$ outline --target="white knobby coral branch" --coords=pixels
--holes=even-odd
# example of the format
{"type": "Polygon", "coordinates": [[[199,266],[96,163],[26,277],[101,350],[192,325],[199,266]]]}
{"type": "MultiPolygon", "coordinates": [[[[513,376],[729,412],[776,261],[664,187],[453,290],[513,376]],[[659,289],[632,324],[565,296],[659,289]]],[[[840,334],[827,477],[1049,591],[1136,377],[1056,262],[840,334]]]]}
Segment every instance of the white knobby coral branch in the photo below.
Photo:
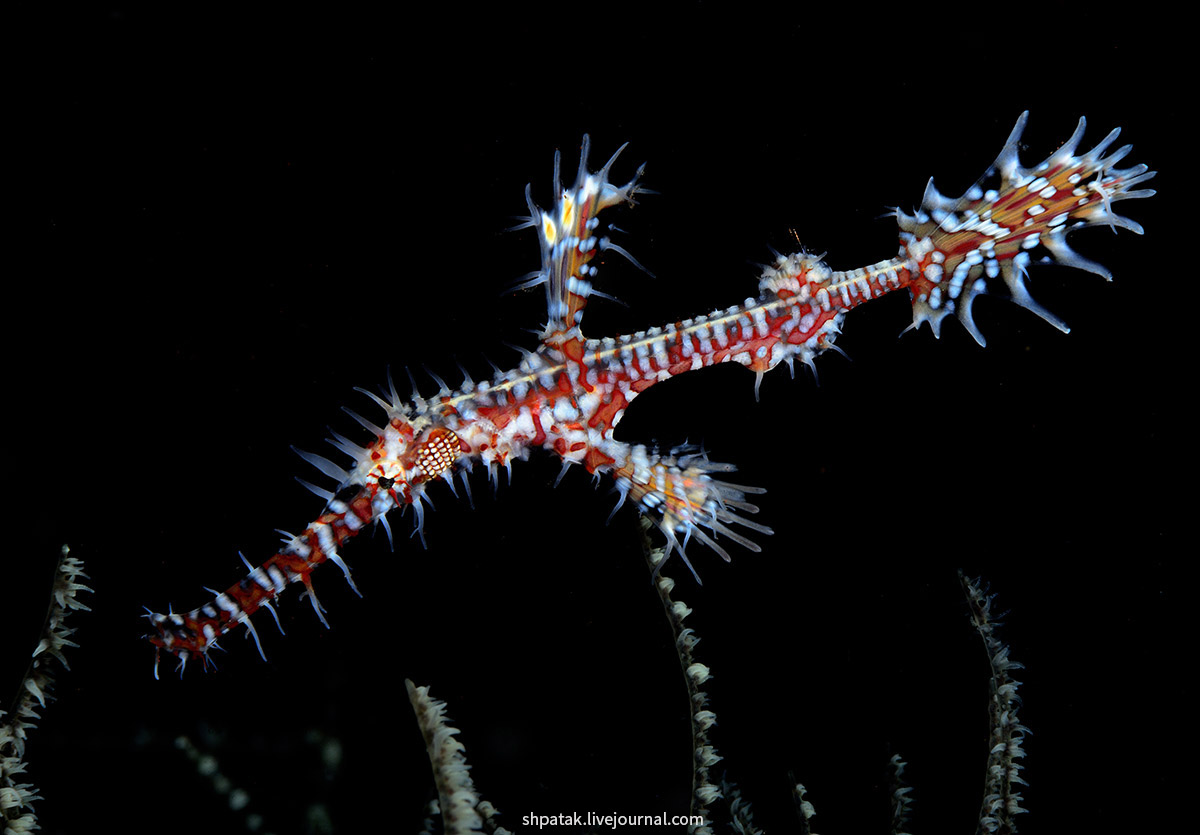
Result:
{"type": "Polygon", "coordinates": [[[913,789],[903,781],[903,773],[907,765],[898,753],[891,757],[890,763],[891,769],[890,785],[892,812],[892,822],[891,831],[892,835],[909,835],[906,830],[911,811],[912,798],[908,795],[913,789]]]}
{"type": "Polygon", "coordinates": [[[984,642],[991,666],[991,695],[989,705],[990,729],[990,745],[983,801],[977,832],[1011,835],[1017,831],[1015,816],[1026,811],[1020,804],[1022,797],[1013,784],[1025,785],[1025,781],[1018,775],[1023,766],[1017,761],[1026,755],[1021,746],[1028,729],[1019,723],[1018,710],[1020,700],[1017,692],[1020,682],[1011,677],[1010,671],[1023,668],[1021,664],[1010,660],[1008,647],[995,636],[997,623],[990,607],[995,596],[985,594],[978,580],[972,581],[959,572],[959,576],[970,607],[973,623],[984,642]]]}
{"type": "MultiPolygon", "coordinates": [[[[710,777],[710,769],[722,759],[711,742],[708,732],[716,723],[716,715],[708,706],[708,695],[700,686],[711,678],[710,668],[694,659],[692,650],[700,642],[693,629],[684,626],[684,619],[693,612],[686,604],[671,597],[675,582],[661,572],[667,552],[665,548],[653,548],[647,535],[651,522],[643,515],[639,520],[644,555],[655,577],[655,585],[675,637],[675,646],[683,669],[691,709],[689,716],[692,731],[693,775],[691,814],[703,816],[709,822],[709,806],[716,800],[724,796],[721,786],[714,784],[710,777]]],[[[702,835],[707,835],[712,832],[711,822],[698,827],[690,827],[689,831],[702,835]]],[[[738,809],[746,809],[744,801],[738,809]]]]}
{"type": "Polygon", "coordinates": [[[794,775],[788,774],[793,785],[792,792],[793,800],[796,812],[796,817],[798,824],[797,835],[811,835],[811,828],[809,822],[815,814],[815,810],[812,804],[806,799],[806,789],[804,785],[795,781],[794,775]]]}
{"type": "MultiPolygon", "coordinates": [[[[4,824],[3,835],[21,835],[38,828],[31,802],[40,799],[31,783],[18,783],[14,778],[25,771],[24,755],[27,733],[41,717],[36,711],[45,707],[53,679],[52,668],[45,653],[58,660],[64,669],[69,669],[62,651],[67,647],[78,647],[70,638],[76,630],[65,626],[65,619],[71,611],[91,611],[76,595],[93,591],[77,581],[86,577],[82,560],[69,556],[69,548],[64,545],[55,572],[50,604],[41,636],[11,711],[11,720],[0,723],[0,821],[4,824]]],[[[0,721],[6,715],[0,711],[0,721]]]]}
{"type": "Polygon", "coordinates": [[[445,712],[447,704],[431,697],[427,686],[418,687],[406,679],[406,688],[424,738],[433,771],[445,834],[450,835],[487,830],[494,833],[507,835],[505,830],[495,826],[493,819],[497,812],[491,804],[480,800],[469,774],[470,767],[466,760],[464,746],[455,737],[460,731],[449,725],[445,712]]]}

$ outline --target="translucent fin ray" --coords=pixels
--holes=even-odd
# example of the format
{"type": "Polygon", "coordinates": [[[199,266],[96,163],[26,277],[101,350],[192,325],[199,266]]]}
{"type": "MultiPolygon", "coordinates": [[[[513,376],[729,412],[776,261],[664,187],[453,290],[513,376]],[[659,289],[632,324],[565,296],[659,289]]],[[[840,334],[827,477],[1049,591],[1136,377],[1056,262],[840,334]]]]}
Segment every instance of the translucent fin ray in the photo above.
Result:
{"type": "Polygon", "coordinates": [[[1057,150],[1032,168],[1023,167],[1018,156],[1019,144],[1029,113],[1020,116],[997,158],[982,179],[956,199],[941,195],[930,180],[919,209],[911,215],[898,211],[903,256],[916,262],[918,278],[910,284],[915,326],[928,322],[936,335],[944,318],[953,313],[982,346],[984,340],[970,315],[973,300],[987,289],[988,282],[1000,278],[1008,290],[1010,299],[1066,332],[1066,324],[1036,303],[1026,289],[1027,269],[1035,252],[1045,253],[1038,263],[1053,262],[1111,278],[1109,271],[1102,265],[1078,255],[1065,240],[1070,232],[1098,224],[1142,233],[1139,223],[1116,214],[1111,207],[1116,202],[1153,196],[1154,190],[1131,188],[1155,176],[1144,164],[1120,170],[1114,166],[1132,150],[1128,145],[1104,156],[1120,132],[1116,128],[1085,154],[1076,153],[1087,125],[1083,117],[1069,139],[1057,150]]]}

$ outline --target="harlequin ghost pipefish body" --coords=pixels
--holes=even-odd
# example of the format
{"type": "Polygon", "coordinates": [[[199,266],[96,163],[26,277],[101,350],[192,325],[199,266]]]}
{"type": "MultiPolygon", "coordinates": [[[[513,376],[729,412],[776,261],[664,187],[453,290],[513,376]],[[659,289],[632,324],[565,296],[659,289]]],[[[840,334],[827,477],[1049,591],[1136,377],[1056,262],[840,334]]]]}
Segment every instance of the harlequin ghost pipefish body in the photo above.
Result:
{"type": "Polygon", "coordinates": [[[621,187],[608,179],[620,150],[597,172],[587,170],[587,136],[574,182],[563,189],[555,155],[555,201],[548,211],[539,210],[525,190],[531,216],[522,228],[536,227],[541,243],[541,268],[516,287],[545,286],[549,317],[538,349],[524,353],[519,366],[480,383],[467,379],[455,390],[442,383],[436,396],[401,398],[390,380],[382,396],[363,391],[385,414],[380,424],[350,412],[373,439],[362,446],[335,432],[331,442],[350,462],[342,466],[311,452],[299,454],[337,485],[333,490],[307,485],[327,502],[322,513],[298,535],[286,535],[282,549],[205,605],[184,614],[149,614],[156,654],[164,650],[179,657],[181,670],[194,654],[207,666],[209,651],[223,635],[243,623],[258,642],[250,617],[294,584],[303,583],[318,617],[325,620],[310,577],[326,560],[336,563],[354,588],[341,548],[362,529],[378,523],[391,535],[387,513],[412,507],[416,532],[424,539],[424,503],[438,480],[452,490],[455,471],[469,495],[468,470],[482,463],[491,479],[538,447],[560,456],[564,473],[572,464],[614,479],[621,503],[633,499],[665,536],[668,551],[687,561],[686,546],[695,538],[728,561],[727,543],[759,551],[750,534],[771,534],[770,529],[745,517],[758,511],[745,496],[762,491],[719,479],[732,469],[689,447],[663,452],[614,440],[613,433],[630,401],[658,381],[718,363],[737,362],[761,375],[781,363],[813,365],[814,357],[833,346],[848,311],[895,290],[908,290],[913,309],[912,329],[926,322],[937,336],[946,317],[954,315],[981,345],[985,342],[971,317],[972,300],[991,286],[1005,286],[1009,298],[1066,332],[1065,324],[1032,300],[1024,284],[1033,256],[1111,277],[1105,268],[1074,253],[1065,239],[1073,230],[1098,224],[1142,233],[1140,225],[1113,212],[1114,202],[1154,195],[1153,190],[1133,188],[1154,176],[1145,165],[1116,169],[1129,145],[1105,155],[1119,128],[1086,153],[1077,153],[1085,119],[1064,145],[1032,169],[1021,166],[1017,146],[1028,114],[1022,114],[985,178],[959,198],[944,197],[929,183],[919,209],[912,215],[896,210],[901,242],[897,256],[856,270],[833,271],[817,256],[803,251],[778,257],[760,275],[757,296],[712,313],[623,336],[587,340],[580,326],[596,272],[596,255],[607,250],[629,255],[601,234],[598,215],[611,207],[636,201],[641,171],[621,187]]]}

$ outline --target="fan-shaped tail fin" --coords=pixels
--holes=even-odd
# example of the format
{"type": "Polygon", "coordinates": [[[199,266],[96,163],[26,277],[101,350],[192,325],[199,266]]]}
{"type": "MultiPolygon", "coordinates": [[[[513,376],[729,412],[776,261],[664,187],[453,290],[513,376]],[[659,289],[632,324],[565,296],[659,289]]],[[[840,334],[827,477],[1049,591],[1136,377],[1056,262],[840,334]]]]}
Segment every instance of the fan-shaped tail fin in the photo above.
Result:
{"type": "Polygon", "coordinates": [[[1067,142],[1038,165],[1027,169],[1019,163],[1018,144],[1027,120],[1028,112],[1022,113],[998,157],[980,182],[956,199],[941,195],[930,181],[919,209],[912,215],[896,211],[901,231],[901,256],[918,262],[919,270],[909,286],[914,310],[913,328],[927,321],[937,335],[944,317],[953,312],[981,345],[985,343],[972,318],[971,303],[991,279],[1001,277],[1012,299],[1065,332],[1067,325],[1032,299],[1025,285],[1026,268],[1032,261],[1032,251],[1040,247],[1046,253],[1041,262],[1055,262],[1112,278],[1107,269],[1073,251],[1065,239],[1075,229],[1099,225],[1124,228],[1142,234],[1141,225],[1112,211],[1114,202],[1153,196],[1154,190],[1133,188],[1156,175],[1143,164],[1121,169],[1115,167],[1132,149],[1128,144],[1104,156],[1121,131],[1116,128],[1091,150],[1076,154],[1087,123],[1083,117],[1067,142]]]}

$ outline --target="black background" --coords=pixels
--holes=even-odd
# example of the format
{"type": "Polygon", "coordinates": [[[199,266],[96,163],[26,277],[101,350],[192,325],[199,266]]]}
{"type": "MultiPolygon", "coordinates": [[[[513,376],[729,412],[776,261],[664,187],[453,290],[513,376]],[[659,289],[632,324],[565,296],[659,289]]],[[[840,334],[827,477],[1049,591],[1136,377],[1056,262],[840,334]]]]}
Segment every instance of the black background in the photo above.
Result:
{"type": "Polygon", "coordinates": [[[457,380],[456,361],[478,377],[516,360],[506,342],[532,348],[545,311],[541,293],[503,294],[505,285],[538,266],[534,232],[505,232],[524,211],[524,184],[546,206],[555,148],[573,172],[581,135],[591,134],[595,167],[626,140],[617,180],[648,160],[644,183],[659,193],[609,218],[653,279],[618,258],[605,259],[599,287],[629,305],[594,301],[583,324],[588,336],[623,333],[733,304],[756,292],[757,263],[800,240],[841,270],[894,255],[893,205],[912,209],[932,173],[944,193],[961,193],[995,156],[1021,110],[1031,109],[1024,162],[1043,159],[1088,116],[1087,147],[1119,124],[1138,161],[1160,170],[1157,198],[1120,205],[1148,234],[1086,230],[1072,244],[1113,269],[1115,282],[1054,266],[1033,270],[1032,294],[1074,328],[1068,336],[998,297],[976,303],[984,350],[957,325],[896,337],[911,319],[906,298],[884,298],[848,316],[840,356],[819,359],[819,375],[770,373],[755,403],[751,373],[727,366],[659,385],[631,407],[618,436],[640,442],[700,441],[743,482],[768,487],[760,517],[776,534],[729,565],[693,548],[703,587],[674,566],[713,677],[714,741],[769,832],[792,831],[788,770],[809,788],[819,832],[887,831],[886,761],[902,753],[915,789],[914,832],[961,832],[973,829],[984,771],[988,665],[957,586],[956,568],[991,580],[1025,676],[1029,832],[1161,830],[1184,786],[1171,760],[1189,743],[1181,710],[1192,577],[1180,549],[1195,494],[1184,347],[1190,301],[1189,233],[1172,223],[1191,176],[1176,133],[1193,111],[1163,37],[1178,23],[1144,9],[1135,25],[1048,10],[955,15],[912,6],[889,14],[690,3],[662,13],[603,5],[568,11],[524,5],[481,13],[453,5],[390,16],[105,10],[37,19],[25,31],[8,126],[17,191],[5,284],[9,441],[0,693],[13,693],[43,610],[49,570],[63,541],[89,564],[94,612],[73,618],[80,646],[27,753],[43,831],[239,831],[240,821],[172,745],[183,734],[214,755],[274,832],[306,832],[313,805],[340,831],[416,831],[431,779],[402,683],[407,676],[448,700],[481,790],[514,829],[529,812],[684,813],[690,779],[687,703],[668,629],[646,575],[628,508],[604,525],[614,499],[576,470],[552,488],[558,465],[546,455],[516,466],[495,497],[477,474],[474,508],[435,487],[425,551],[400,519],[395,554],[380,531],[347,549],[363,601],[329,568],[315,579],[333,628],[326,632],[292,590],[281,606],[287,638],[257,619],[270,662],[233,635],[215,673],[153,678],[140,607],[190,609],[242,576],[237,550],[258,562],[273,551],[275,527],[300,530],[321,507],[292,477],[313,477],[288,446],[322,451],[326,427],[353,432],[341,405],[373,413],[353,386],[373,387],[408,365],[457,380]],[[321,765],[330,740],[341,746],[336,766],[321,765]]]}

